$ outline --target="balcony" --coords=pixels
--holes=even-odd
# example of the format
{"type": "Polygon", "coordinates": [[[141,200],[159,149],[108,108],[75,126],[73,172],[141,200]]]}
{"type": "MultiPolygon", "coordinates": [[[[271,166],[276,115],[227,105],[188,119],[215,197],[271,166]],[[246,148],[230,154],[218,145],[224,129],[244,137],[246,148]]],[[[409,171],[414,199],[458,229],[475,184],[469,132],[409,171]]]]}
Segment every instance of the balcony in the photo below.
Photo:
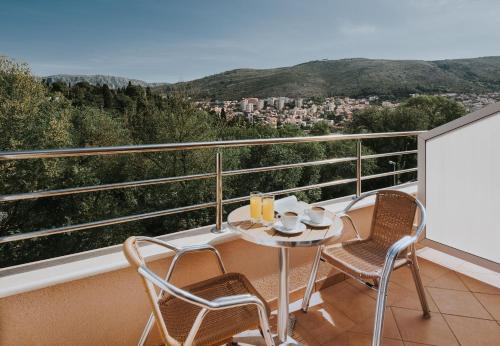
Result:
{"type": "MultiPolygon", "coordinates": [[[[275,249],[251,244],[239,238],[237,234],[224,231],[223,211],[233,204],[246,203],[247,197],[224,199],[223,180],[227,176],[351,161],[356,164],[356,177],[271,192],[279,196],[306,190],[355,183],[356,194],[362,194],[363,181],[419,171],[419,181],[392,187],[413,194],[422,195],[421,152],[426,146],[422,133],[386,133],[382,134],[344,135],[203,143],[190,143],[127,147],[48,150],[0,154],[2,160],[115,154],[124,155],[136,152],[212,149],[219,149],[215,156],[216,172],[195,176],[185,176],[158,180],[31,192],[1,197],[3,202],[85,193],[99,189],[123,189],[153,184],[166,184],[177,180],[216,179],[216,201],[166,210],[6,236],[0,239],[0,243],[9,243],[36,237],[48,237],[54,234],[75,232],[129,222],[205,208],[215,208],[215,224],[158,237],[182,245],[210,242],[218,248],[228,270],[245,274],[275,310],[277,306],[278,258],[275,249]],[[232,146],[271,145],[340,140],[356,141],[357,156],[322,161],[254,168],[242,171],[223,171],[221,150],[232,146]],[[406,137],[419,135],[419,167],[363,176],[362,171],[363,160],[400,155],[415,155],[417,150],[362,155],[363,141],[378,138],[406,137]]],[[[46,345],[69,344],[93,345],[136,344],[150,312],[150,308],[136,272],[131,269],[122,254],[120,244],[110,247],[2,269],[0,273],[0,305],[2,329],[0,345],[46,345]]],[[[495,345],[500,337],[500,283],[497,262],[456,248],[452,251],[430,239],[422,239],[418,251],[422,275],[432,315],[430,320],[422,320],[418,297],[409,271],[405,268],[395,271],[391,279],[382,343],[388,345],[495,345]]],[[[370,345],[376,298],[374,291],[354,281],[325,263],[321,263],[309,313],[300,312],[300,305],[315,252],[314,248],[295,248],[291,250],[290,287],[290,308],[296,320],[293,332],[295,339],[307,345],[370,345]]],[[[183,258],[172,280],[180,287],[217,274],[216,262],[202,254],[194,254],[183,258]]],[[[144,247],[145,257],[154,271],[164,276],[173,256],[172,252],[152,244],[144,247]]],[[[367,201],[349,213],[365,237],[371,221],[374,201],[367,201]]],[[[333,212],[339,212],[351,201],[353,195],[316,203],[333,212]]],[[[472,116],[469,123],[462,123],[461,127],[471,127],[480,119],[498,119],[500,110],[496,108],[483,114],[472,116]]],[[[263,344],[255,330],[236,337],[243,344],[263,344]]],[[[145,344],[152,345],[161,343],[159,335],[155,329],[145,344]]],[[[340,241],[352,238],[355,231],[346,224],[340,241]]],[[[433,184],[436,180],[426,169],[426,183],[433,184]]],[[[435,148],[428,147],[425,156],[429,157],[435,148]]],[[[432,236],[440,239],[436,229],[432,229],[432,236]]],[[[448,132],[452,133],[459,127],[452,127],[448,132]]],[[[427,199],[432,196],[427,189],[427,199]]]]}

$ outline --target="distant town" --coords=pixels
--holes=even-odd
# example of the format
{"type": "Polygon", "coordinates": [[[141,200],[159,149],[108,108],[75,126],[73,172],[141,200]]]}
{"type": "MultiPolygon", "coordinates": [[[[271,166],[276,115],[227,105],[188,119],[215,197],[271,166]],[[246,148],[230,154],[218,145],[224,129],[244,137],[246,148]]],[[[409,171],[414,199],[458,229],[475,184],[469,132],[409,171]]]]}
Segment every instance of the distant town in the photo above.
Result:
{"type": "MultiPolygon", "coordinates": [[[[317,98],[298,98],[278,97],[256,98],[244,98],[240,100],[222,101],[196,101],[197,106],[201,109],[213,112],[228,120],[239,117],[254,123],[263,123],[275,127],[287,124],[292,124],[306,129],[311,127],[319,121],[325,121],[333,128],[342,127],[343,122],[351,119],[353,114],[370,106],[393,107],[399,106],[398,102],[380,100],[377,95],[363,98],[337,97],[317,98]]],[[[464,105],[467,111],[471,112],[482,108],[490,104],[500,101],[500,92],[483,94],[468,94],[452,93],[436,94],[454,100],[464,105]]],[[[411,94],[412,98],[419,94],[411,94]]]]}

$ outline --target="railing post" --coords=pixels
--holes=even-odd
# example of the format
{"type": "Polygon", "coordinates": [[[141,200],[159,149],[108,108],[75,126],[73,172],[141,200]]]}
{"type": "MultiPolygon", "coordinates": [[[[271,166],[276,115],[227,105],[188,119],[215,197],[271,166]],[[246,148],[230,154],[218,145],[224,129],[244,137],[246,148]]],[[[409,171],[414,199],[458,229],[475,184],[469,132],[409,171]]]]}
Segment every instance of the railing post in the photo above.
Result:
{"type": "Polygon", "coordinates": [[[356,196],[358,197],[361,195],[362,191],[361,185],[362,171],[362,143],[360,139],[358,139],[356,145],[356,154],[357,158],[356,165],[356,196]]]}
{"type": "Polygon", "coordinates": [[[222,153],[217,149],[216,156],[216,221],[215,226],[212,230],[213,233],[223,233],[224,231],[222,227],[223,219],[223,191],[222,170],[223,172],[222,163],[222,153]]]}

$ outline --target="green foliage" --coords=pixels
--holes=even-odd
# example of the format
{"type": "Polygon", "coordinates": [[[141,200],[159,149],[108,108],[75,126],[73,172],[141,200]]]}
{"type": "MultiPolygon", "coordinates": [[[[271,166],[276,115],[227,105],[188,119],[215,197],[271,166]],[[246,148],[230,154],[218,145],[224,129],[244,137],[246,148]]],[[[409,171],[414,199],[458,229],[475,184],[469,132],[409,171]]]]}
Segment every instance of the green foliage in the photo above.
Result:
{"type": "Polygon", "coordinates": [[[367,132],[385,132],[398,131],[427,130],[453,120],[465,114],[465,109],[459,104],[446,98],[437,96],[417,96],[410,99],[399,106],[394,108],[372,107],[366,109],[355,114],[352,121],[349,125],[349,129],[351,133],[367,132]]]}
{"type": "MultiPolygon", "coordinates": [[[[371,107],[359,112],[355,113],[347,129],[351,133],[366,133],[428,130],[465,115],[465,110],[462,105],[443,97],[435,96],[419,96],[410,99],[399,106],[394,108],[371,107]]],[[[416,139],[411,137],[401,137],[388,139],[377,139],[366,141],[363,144],[366,148],[374,152],[379,153],[412,150],[417,149],[416,139]]],[[[378,173],[391,170],[392,166],[387,162],[390,160],[395,161],[399,170],[417,166],[416,155],[401,155],[394,157],[388,157],[375,160],[377,168],[375,172],[378,173]]],[[[368,189],[378,188],[382,184],[389,184],[392,178],[366,183],[368,189]]],[[[415,174],[409,174],[407,179],[414,179],[415,174]]]]}
{"type": "MultiPolygon", "coordinates": [[[[90,147],[122,145],[304,136],[305,132],[296,126],[286,125],[277,129],[259,124],[252,124],[241,118],[230,120],[199,110],[184,93],[172,93],[167,96],[156,94],[151,89],[129,83],[124,89],[110,89],[107,85],[95,86],[84,81],[70,86],[63,83],[44,84],[32,77],[27,66],[2,58],[0,62],[0,144],[3,151],[72,147],[90,147]]],[[[88,156],[72,158],[5,161],[0,162],[0,185],[4,194],[96,185],[213,172],[215,168],[215,150],[191,150],[187,151],[120,155],[88,156]]],[[[112,190],[0,204],[0,236],[198,204],[215,200],[213,178],[194,181],[112,190]]],[[[201,210],[108,227],[0,245],[0,266],[12,265],[117,244],[133,234],[159,235],[214,223],[214,210],[201,210]]],[[[393,131],[431,128],[463,114],[463,109],[454,103],[441,98],[424,97],[412,99],[394,110],[373,108],[355,115],[349,131],[393,131]]],[[[222,150],[224,171],[321,160],[355,155],[355,142],[340,142],[241,147],[222,150]]],[[[355,162],[348,162],[224,177],[224,198],[246,196],[252,189],[266,192],[355,177],[355,162]]],[[[354,184],[297,193],[300,199],[313,202],[354,193],[354,184]]],[[[366,143],[364,153],[404,150],[411,148],[414,142],[404,140],[388,143],[366,143]]],[[[362,174],[369,174],[388,169],[383,161],[365,161],[362,174]]],[[[323,135],[331,133],[327,122],[317,122],[310,131],[311,135],[323,135]]],[[[410,161],[400,158],[400,165],[406,165],[410,161]]],[[[226,214],[235,206],[225,206],[226,214]]]]}
{"type": "Polygon", "coordinates": [[[327,135],[331,133],[328,123],[325,121],[320,121],[316,123],[315,123],[311,129],[310,133],[313,135],[327,135]]]}

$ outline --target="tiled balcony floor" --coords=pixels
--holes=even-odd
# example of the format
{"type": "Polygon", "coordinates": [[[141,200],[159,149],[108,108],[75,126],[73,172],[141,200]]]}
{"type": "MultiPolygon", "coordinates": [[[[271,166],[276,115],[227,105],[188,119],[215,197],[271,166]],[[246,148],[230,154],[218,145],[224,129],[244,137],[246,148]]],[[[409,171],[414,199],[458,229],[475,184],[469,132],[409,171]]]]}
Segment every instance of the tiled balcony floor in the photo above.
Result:
{"type": "MultiPolygon", "coordinates": [[[[409,268],[402,268],[394,272],[389,289],[388,305],[385,317],[382,345],[500,345],[500,289],[488,285],[427,261],[420,260],[421,272],[431,311],[431,319],[423,319],[419,301],[409,268]]],[[[306,345],[370,345],[376,300],[376,292],[367,288],[350,279],[324,289],[314,294],[308,314],[300,311],[300,301],[292,304],[291,309],[296,319],[294,337],[306,345]]]]}

